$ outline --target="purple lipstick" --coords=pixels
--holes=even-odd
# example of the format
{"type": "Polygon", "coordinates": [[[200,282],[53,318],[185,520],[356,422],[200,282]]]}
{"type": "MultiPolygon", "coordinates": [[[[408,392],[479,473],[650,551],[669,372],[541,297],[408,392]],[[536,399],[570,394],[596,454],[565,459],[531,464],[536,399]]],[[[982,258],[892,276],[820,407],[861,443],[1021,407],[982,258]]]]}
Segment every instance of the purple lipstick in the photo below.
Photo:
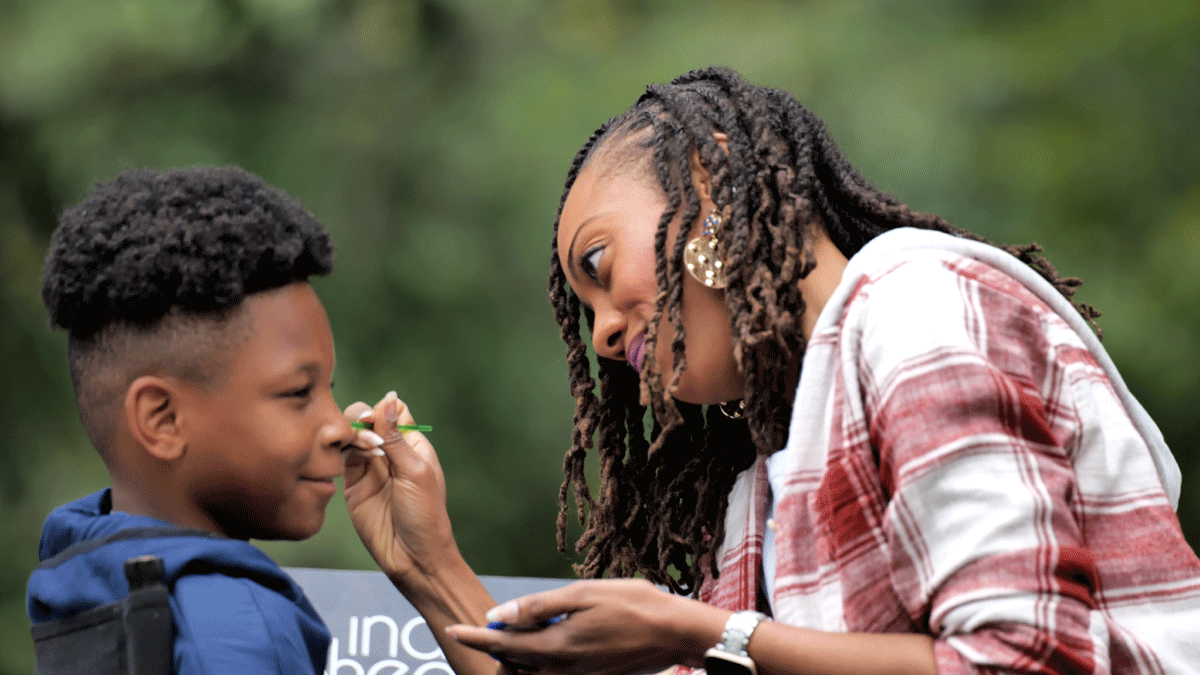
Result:
{"type": "Polygon", "coordinates": [[[642,368],[645,334],[641,333],[634,337],[630,342],[627,348],[626,359],[628,364],[636,371],[640,373],[642,368]]]}

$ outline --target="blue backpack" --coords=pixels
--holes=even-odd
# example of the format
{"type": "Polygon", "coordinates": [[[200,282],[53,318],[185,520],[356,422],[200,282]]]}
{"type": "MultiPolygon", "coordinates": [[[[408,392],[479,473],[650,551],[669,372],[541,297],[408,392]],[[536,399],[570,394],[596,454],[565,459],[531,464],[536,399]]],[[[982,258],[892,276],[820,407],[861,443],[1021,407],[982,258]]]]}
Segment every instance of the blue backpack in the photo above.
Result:
{"type": "MultiPolygon", "coordinates": [[[[89,609],[68,617],[32,625],[31,632],[35,647],[37,675],[63,675],[85,673],[97,675],[170,675],[173,671],[174,631],[173,615],[169,603],[169,590],[164,583],[164,566],[161,558],[151,555],[129,558],[124,564],[124,574],[129,586],[129,594],[121,600],[89,609]]],[[[144,527],[123,530],[102,538],[78,543],[42,563],[39,568],[55,567],[68,559],[117,540],[161,537],[165,535],[192,534],[203,536],[214,536],[204,531],[161,527],[144,527]]]]}

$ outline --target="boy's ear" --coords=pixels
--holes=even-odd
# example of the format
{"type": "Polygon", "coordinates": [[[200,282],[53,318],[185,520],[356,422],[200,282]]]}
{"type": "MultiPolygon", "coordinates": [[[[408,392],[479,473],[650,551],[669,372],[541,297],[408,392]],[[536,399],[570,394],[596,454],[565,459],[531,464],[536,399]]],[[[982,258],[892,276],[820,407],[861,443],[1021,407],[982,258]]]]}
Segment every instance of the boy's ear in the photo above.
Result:
{"type": "Polygon", "coordinates": [[[129,430],[136,443],[157,459],[167,462],[176,459],[182,454],[186,444],[179,421],[180,392],[177,385],[161,377],[147,375],[136,378],[126,391],[124,410],[129,430]]]}

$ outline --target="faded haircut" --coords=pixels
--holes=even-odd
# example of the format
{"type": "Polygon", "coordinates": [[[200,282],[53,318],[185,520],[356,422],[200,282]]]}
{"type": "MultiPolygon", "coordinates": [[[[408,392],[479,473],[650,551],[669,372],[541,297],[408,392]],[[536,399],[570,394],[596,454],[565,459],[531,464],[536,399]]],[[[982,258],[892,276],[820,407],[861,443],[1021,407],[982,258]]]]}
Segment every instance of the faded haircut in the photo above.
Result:
{"type": "Polygon", "coordinates": [[[246,296],[331,272],[333,261],[332,242],[321,224],[292,198],[237,167],[194,167],[165,171],[139,169],[125,172],[109,182],[98,184],[86,199],[65,211],[52,238],[43,271],[42,297],[52,325],[68,332],[68,363],[81,419],[92,443],[104,456],[128,385],[141,375],[153,373],[171,375],[192,383],[209,384],[223,372],[225,351],[244,334],[237,312],[246,296]]]}

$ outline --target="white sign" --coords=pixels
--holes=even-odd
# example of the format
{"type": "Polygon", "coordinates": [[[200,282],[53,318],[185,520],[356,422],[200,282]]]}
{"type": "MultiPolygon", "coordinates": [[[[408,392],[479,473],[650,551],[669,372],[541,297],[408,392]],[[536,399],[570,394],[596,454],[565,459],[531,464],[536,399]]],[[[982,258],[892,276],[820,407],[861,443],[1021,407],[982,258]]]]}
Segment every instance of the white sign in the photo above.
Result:
{"type": "MultiPolygon", "coordinates": [[[[372,572],[299,568],[286,568],[287,572],[301,587],[333,634],[325,675],[429,675],[436,673],[454,675],[424,620],[381,572],[372,572]]],[[[527,594],[568,585],[572,580],[517,577],[485,577],[480,578],[497,603],[527,594]]]]}

